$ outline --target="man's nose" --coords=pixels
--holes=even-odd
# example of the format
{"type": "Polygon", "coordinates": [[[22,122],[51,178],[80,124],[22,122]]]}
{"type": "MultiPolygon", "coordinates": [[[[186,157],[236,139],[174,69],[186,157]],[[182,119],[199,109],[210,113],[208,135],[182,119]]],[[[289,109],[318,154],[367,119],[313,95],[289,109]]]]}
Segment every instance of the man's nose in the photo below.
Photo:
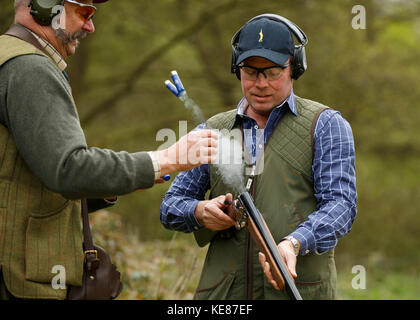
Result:
{"type": "Polygon", "coordinates": [[[266,87],[268,84],[268,80],[262,72],[261,71],[258,75],[257,80],[256,78],[255,85],[258,87],[266,87]]]}
{"type": "Polygon", "coordinates": [[[93,33],[95,31],[95,27],[92,19],[89,19],[83,26],[83,30],[87,32],[88,33],[93,33]]]}

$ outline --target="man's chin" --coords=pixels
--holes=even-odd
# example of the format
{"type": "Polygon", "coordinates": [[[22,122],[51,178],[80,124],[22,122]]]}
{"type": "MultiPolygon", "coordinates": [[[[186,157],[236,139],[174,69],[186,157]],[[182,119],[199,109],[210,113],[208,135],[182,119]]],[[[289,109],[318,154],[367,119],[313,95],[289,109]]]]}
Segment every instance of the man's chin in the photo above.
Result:
{"type": "Polygon", "coordinates": [[[80,43],[77,39],[72,42],[66,45],[66,51],[68,56],[74,55],[76,52],[76,50],[80,43]]]}
{"type": "Polygon", "coordinates": [[[272,102],[270,101],[264,101],[253,99],[255,100],[252,100],[251,104],[255,111],[260,114],[270,114],[272,110],[274,107],[272,102]]]}

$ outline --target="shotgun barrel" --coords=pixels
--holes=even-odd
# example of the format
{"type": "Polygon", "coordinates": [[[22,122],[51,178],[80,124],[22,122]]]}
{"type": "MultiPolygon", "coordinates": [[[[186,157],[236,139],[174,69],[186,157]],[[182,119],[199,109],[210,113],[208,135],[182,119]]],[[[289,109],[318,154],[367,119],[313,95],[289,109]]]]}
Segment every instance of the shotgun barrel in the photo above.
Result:
{"type": "Polygon", "coordinates": [[[267,226],[263,217],[256,207],[251,196],[248,192],[243,192],[237,198],[251,221],[249,221],[248,226],[250,228],[256,228],[256,230],[250,230],[254,235],[257,234],[256,242],[263,242],[258,244],[267,250],[269,255],[271,254],[272,260],[266,255],[267,259],[270,263],[272,272],[277,268],[281,275],[284,281],[284,287],[289,296],[293,300],[303,300],[296,286],[294,281],[281,257],[277,246],[267,226]],[[274,266],[271,265],[270,260],[274,262],[274,266]]]}

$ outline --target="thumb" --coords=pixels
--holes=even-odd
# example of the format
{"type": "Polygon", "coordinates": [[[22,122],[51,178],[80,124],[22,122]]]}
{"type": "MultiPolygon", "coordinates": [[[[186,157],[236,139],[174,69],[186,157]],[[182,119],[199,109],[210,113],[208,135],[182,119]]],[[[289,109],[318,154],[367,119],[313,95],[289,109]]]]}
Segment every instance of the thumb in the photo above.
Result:
{"type": "Polygon", "coordinates": [[[232,204],[233,198],[233,197],[231,193],[227,193],[225,197],[224,204],[227,205],[227,206],[232,204]]]}
{"type": "Polygon", "coordinates": [[[296,258],[290,258],[290,256],[287,262],[286,261],[289,270],[293,278],[295,278],[297,277],[296,268],[296,258]]]}
{"type": "Polygon", "coordinates": [[[280,243],[281,245],[281,252],[282,250],[284,260],[293,278],[297,278],[296,268],[297,258],[295,255],[294,251],[291,247],[286,244],[286,241],[280,243]],[[285,245],[282,244],[284,243],[285,245]]]}

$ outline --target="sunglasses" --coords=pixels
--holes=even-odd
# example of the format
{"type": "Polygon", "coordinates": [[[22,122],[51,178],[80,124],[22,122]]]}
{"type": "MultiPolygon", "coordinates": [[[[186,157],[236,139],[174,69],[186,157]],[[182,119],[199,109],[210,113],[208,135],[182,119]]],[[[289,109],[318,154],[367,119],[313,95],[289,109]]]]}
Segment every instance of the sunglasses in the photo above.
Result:
{"type": "Polygon", "coordinates": [[[76,9],[76,13],[80,15],[80,16],[84,21],[85,23],[92,19],[97,9],[95,6],[89,4],[81,3],[77,1],[73,0],[64,0],[67,2],[78,5],[78,8],[76,9]]]}
{"type": "Polygon", "coordinates": [[[286,68],[291,64],[287,63],[289,64],[280,65],[276,65],[264,68],[257,68],[252,66],[246,65],[239,65],[238,67],[243,71],[243,75],[246,80],[255,81],[258,79],[260,72],[267,80],[271,81],[274,81],[278,79],[283,75],[285,68],[286,68]]]}

